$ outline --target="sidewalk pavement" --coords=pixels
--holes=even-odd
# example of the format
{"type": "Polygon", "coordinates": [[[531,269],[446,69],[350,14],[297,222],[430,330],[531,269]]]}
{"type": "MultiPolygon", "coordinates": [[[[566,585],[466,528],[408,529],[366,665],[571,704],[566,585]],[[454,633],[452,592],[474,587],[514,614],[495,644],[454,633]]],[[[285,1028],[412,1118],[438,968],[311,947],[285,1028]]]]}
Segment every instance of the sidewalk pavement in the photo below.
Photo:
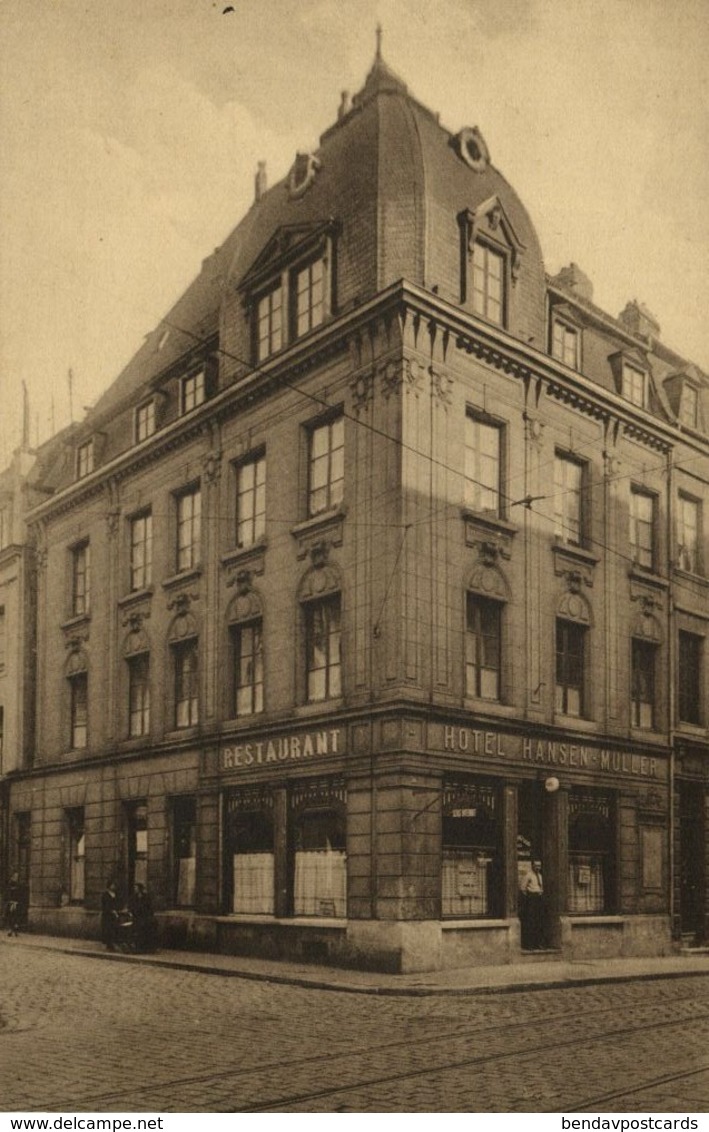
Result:
{"type": "Polygon", "coordinates": [[[650,958],[594,959],[579,961],[557,960],[548,953],[538,958],[531,956],[521,962],[507,965],[470,967],[410,974],[392,974],[344,969],[243,956],[227,955],[169,949],[150,954],[108,952],[98,941],[30,934],[15,938],[0,937],[0,941],[9,948],[33,948],[106,961],[139,964],[318,989],[389,996],[472,995],[642,980],[709,975],[709,954],[689,954],[650,958]]]}

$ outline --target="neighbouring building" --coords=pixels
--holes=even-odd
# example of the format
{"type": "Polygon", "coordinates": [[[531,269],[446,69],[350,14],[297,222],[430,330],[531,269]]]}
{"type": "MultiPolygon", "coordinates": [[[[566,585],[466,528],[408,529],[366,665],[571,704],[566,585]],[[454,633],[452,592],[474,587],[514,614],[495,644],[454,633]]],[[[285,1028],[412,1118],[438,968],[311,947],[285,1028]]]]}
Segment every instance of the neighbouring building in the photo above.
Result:
{"type": "Polygon", "coordinates": [[[378,55],[361,91],[343,103],[315,153],[298,153],[287,178],[269,189],[261,166],[253,206],[78,428],[56,443],[26,525],[36,564],[35,734],[4,764],[10,860],[29,876],[32,924],[58,932],[96,934],[100,892],[111,873],[124,891],[144,880],[155,898],[165,942],[402,970],[512,961],[534,945],[569,957],[655,955],[707,938],[708,630],[707,536],[709,385],[706,375],[663,343],[655,317],[634,300],[615,318],[595,306],[590,281],[575,264],[549,279],[531,219],[474,125],[449,133],[378,55]],[[544,891],[533,939],[519,885],[535,858],[541,861],[544,891]]]}

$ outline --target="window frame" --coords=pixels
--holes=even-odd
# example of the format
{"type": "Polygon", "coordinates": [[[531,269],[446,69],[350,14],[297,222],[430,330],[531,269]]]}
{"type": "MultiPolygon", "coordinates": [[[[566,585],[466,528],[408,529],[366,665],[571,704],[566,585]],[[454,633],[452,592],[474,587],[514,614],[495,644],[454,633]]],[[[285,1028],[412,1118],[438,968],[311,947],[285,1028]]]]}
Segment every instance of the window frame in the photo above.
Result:
{"type": "Polygon", "coordinates": [[[503,655],[503,625],[504,603],[481,595],[474,591],[467,591],[466,596],[465,623],[465,693],[467,697],[498,703],[503,702],[502,687],[503,655]],[[485,673],[494,673],[495,695],[485,694],[485,673]],[[496,665],[484,663],[488,655],[488,648],[486,642],[494,641],[493,650],[496,654],[496,665]],[[485,616],[491,614],[494,618],[494,634],[486,630],[483,621],[485,616]],[[476,623],[471,629],[471,621],[476,623]],[[471,657],[472,649],[475,655],[471,657]]]}
{"type": "Polygon", "coordinates": [[[677,560],[679,569],[687,573],[697,576],[703,576],[702,538],[703,540],[703,509],[701,500],[680,489],[677,493],[677,560]],[[687,508],[692,508],[695,518],[693,526],[694,536],[693,544],[687,544],[686,537],[687,533],[692,530],[692,524],[685,523],[687,508]]]}
{"type": "Polygon", "coordinates": [[[151,710],[150,656],[147,651],[126,657],[128,672],[128,737],[132,739],[145,737],[150,734],[151,710]]]}
{"type": "Polygon", "coordinates": [[[630,550],[634,565],[643,570],[655,572],[657,567],[658,495],[632,483],[630,489],[629,539],[630,550]],[[650,508],[650,515],[649,519],[639,514],[637,509],[641,500],[647,503],[650,508]],[[642,538],[637,536],[643,528],[649,531],[649,546],[644,546],[642,538]]]}
{"type": "Polygon", "coordinates": [[[342,506],[344,500],[345,478],[345,419],[344,412],[340,411],[323,419],[307,424],[307,518],[314,518],[342,506]],[[317,461],[326,460],[326,474],[324,483],[314,485],[314,471],[317,461]],[[324,453],[315,454],[316,437],[327,429],[327,445],[324,453]],[[320,506],[314,507],[314,499],[318,492],[325,492],[325,502],[320,506]],[[336,427],[341,430],[341,442],[333,445],[333,431],[336,427]],[[341,464],[341,475],[333,474],[333,456],[338,453],[342,455],[335,458],[335,474],[341,464]]]}
{"type": "Polygon", "coordinates": [[[134,429],[135,427],[135,442],[140,443],[154,435],[157,430],[156,415],[156,400],[153,396],[136,407],[134,429]],[[142,414],[147,413],[147,426],[142,414]]]}
{"type": "Polygon", "coordinates": [[[702,725],[704,714],[704,706],[702,694],[702,682],[705,659],[705,637],[689,630],[678,629],[677,675],[678,684],[677,705],[677,713],[678,723],[698,726],[702,725]],[[687,664],[687,650],[693,653],[691,664],[687,664]],[[683,640],[686,647],[683,650],[683,640]]]}
{"type": "Polygon", "coordinates": [[[152,508],[147,508],[129,518],[129,592],[134,593],[151,587],[152,583],[153,549],[153,535],[152,508]],[[144,536],[140,539],[136,538],[136,534],[141,530],[139,524],[143,524],[144,536]],[[142,562],[138,552],[142,547],[142,562]]]}
{"type": "Polygon", "coordinates": [[[554,458],[554,535],[562,544],[584,548],[588,540],[587,534],[589,523],[587,489],[589,473],[589,466],[587,461],[580,459],[573,454],[556,448],[554,458]],[[568,537],[569,509],[564,507],[563,500],[568,497],[575,497],[578,501],[573,514],[574,528],[578,527],[578,538],[568,537]],[[578,470],[579,478],[578,487],[568,487],[569,470],[573,467],[578,470]],[[558,474],[564,468],[563,478],[558,474]]]}
{"type": "Polygon", "coordinates": [[[658,645],[654,642],[632,637],[631,642],[631,662],[630,703],[631,727],[644,730],[657,730],[657,669],[658,645]],[[650,698],[643,698],[644,693],[650,698]]]}
{"type": "Polygon", "coordinates": [[[185,730],[198,725],[200,716],[200,689],[199,640],[195,635],[184,640],[174,641],[170,643],[173,680],[173,725],[175,730],[185,730]]]}
{"type": "Polygon", "coordinates": [[[199,568],[202,560],[202,499],[201,484],[196,482],[175,493],[175,566],[177,574],[199,568]],[[191,514],[186,516],[181,513],[188,499],[192,501],[191,514]],[[183,542],[182,533],[188,527],[190,531],[190,537],[183,542]],[[195,509],[195,502],[199,503],[195,509]]]}
{"type": "Polygon", "coordinates": [[[342,596],[339,591],[303,602],[304,636],[305,703],[319,703],[340,699],[342,694],[342,596]],[[322,694],[316,694],[315,684],[318,674],[322,674],[323,686],[322,694]],[[319,639],[324,664],[314,664],[319,639]],[[320,627],[315,625],[316,616],[323,621],[320,627]]]}
{"type": "Polygon", "coordinates": [[[588,659],[588,626],[557,615],[555,623],[555,713],[578,719],[586,718],[588,705],[587,671],[588,659]],[[578,710],[574,710],[570,700],[570,694],[575,692],[578,697],[578,710]],[[581,647],[575,650],[570,647],[572,634],[576,635],[576,642],[581,647]],[[560,633],[565,637],[560,648],[560,633]],[[577,671],[578,679],[574,682],[574,676],[577,671]]]}
{"type": "Polygon", "coordinates": [[[264,665],[263,642],[263,617],[255,617],[243,621],[233,622],[230,626],[231,681],[230,696],[231,719],[247,718],[264,712],[264,665]],[[244,662],[251,678],[247,681],[240,683],[244,662]],[[248,692],[249,707],[240,706],[240,695],[248,692]],[[251,651],[244,652],[243,648],[249,639],[251,643],[251,651]]]}
{"type": "Polygon", "coordinates": [[[180,415],[184,416],[193,412],[207,401],[207,374],[206,365],[182,377],[180,383],[180,415]]]}
{"type": "Polygon", "coordinates": [[[291,340],[296,342],[325,323],[328,317],[330,305],[328,293],[329,279],[329,266],[327,248],[321,248],[318,252],[301,259],[290,267],[288,274],[291,340]],[[318,301],[313,302],[313,283],[312,272],[315,265],[319,265],[321,270],[319,279],[320,297],[318,301]],[[299,286],[300,277],[307,274],[308,278],[307,287],[301,290],[299,286]],[[301,294],[307,294],[308,298],[307,306],[301,311],[300,301],[301,294]],[[313,310],[320,307],[320,315],[316,322],[313,318],[313,310]],[[301,320],[305,314],[307,324],[301,329],[301,320]]]}
{"type": "Polygon", "coordinates": [[[648,390],[649,384],[649,376],[647,371],[623,357],[621,369],[621,396],[629,403],[638,408],[647,409],[649,402],[648,390]],[[639,378],[640,385],[640,399],[638,399],[637,388],[639,378]]]}
{"type": "Polygon", "coordinates": [[[680,424],[692,429],[697,429],[699,422],[699,407],[700,395],[698,387],[690,382],[684,381],[681,388],[678,418],[680,424]],[[687,415],[686,407],[689,403],[692,407],[692,411],[687,415]],[[687,397],[687,393],[691,394],[691,401],[687,397]]]}
{"type": "Polygon", "coordinates": [[[70,609],[72,617],[86,617],[90,614],[91,602],[91,563],[90,540],[87,538],[73,545],[70,549],[70,609]]]}
{"type": "Polygon", "coordinates": [[[253,339],[256,364],[261,364],[283,349],[287,343],[287,287],[281,275],[276,280],[272,280],[270,284],[255,293],[253,303],[253,339]],[[272,299],[278,293],[281,303],[275,308],[272,299]],[[262,326],[266,322],[266,335],[262,334],[262,326]],[[267,304],[264,317],[262,311],[263,303],[267,304]],[[273,319],[277,311],[279,319],[273,319]],[[274,328],[274,322],[279,323],[274,328]]]}
{"type": "Polygon", "coordinates": [[[85,880],[86,845],[85,813],[84,806],[67,808],[64,812],[66,835],[66,897],[71,905],[83,905],[86,897],[85,880]]]}
{"type": "Polygon", "coordinates": [[[489,515],[495,518],[504,518],[506,512],[504,492],[506,453],[506,424],[470,407],[466,409],[464,427],[464,471],[463,486],[464,506],[475,513],[489,515]],[[493,456],[483,450],[482,435],[497,436],[497,450],[493,456]],[[495,469],[495,484],[488,482],[485,470],[492,461],[495,469]],[[492,507],[484,506],[484,497],[488,495],[494,497],[495,503],[492,507]]]}
{"type": "Polygon", "coordinates": [[[264,541],[266,532],[266,489],[267,465],[265,448],[261,448],[235,463],[234,468],[235,532],[235,545],[240,549],[246,549],[264,541]],[[253,468],[253,484],[242,490],[242,479],[248,468],[253,468]],[[242,513],[242,501],[248,502],[247,513],[242,513]],[[251,534],[244,537],[243,528],[250,528],[251,534]],[[258,479],[261,471],[262,478],[258,479]]]}
{"type": "Polygon", "coordinates": [[[491,324],[504,328],[507,324],[508,282],[508,253],[501,247],[478,237],[473,243],[471,281],[470,287],[471,305],[472,312],[491,324]],[[500,268],[499,281],[499,299],[490,296],[490,280],[495,278],[490,271],[490,261],[499,263],[500,268]],[[499,318],[490,314],[491,302],[499,308],[499,318]],[[478,284],[481,277],[483,282],[482,289],[478,284]],[[482,301],[478,300],[478,295],[482,295],[482,301]]]}
{"type": "Polygon", "coordinates": [[[69,727],[70,750],[86,750],[89,744],[88,673],[85,669],[70,674],[67,678],[69,685],[69,727]]]}
{"type": "Polygon", "coordinates": [[[552,314],[550,333],[550,353],[553,358],[579,373],[581,366],[581,332],[579,328],[556,314],[552,314]],[[566,346],[569,335],[573,343],[573,350],[569,351],[566,346]],[[560,343],[557,343],[557,329],[563,332],[563,337],[560,343]]]}
{"type": "Polygon", "coordinates": [[[81,479],[85,478],[93,472],[95,468],[95,449],[94,438],[92,437],[77,446],[76,459],[76,478],[81,479]]]}

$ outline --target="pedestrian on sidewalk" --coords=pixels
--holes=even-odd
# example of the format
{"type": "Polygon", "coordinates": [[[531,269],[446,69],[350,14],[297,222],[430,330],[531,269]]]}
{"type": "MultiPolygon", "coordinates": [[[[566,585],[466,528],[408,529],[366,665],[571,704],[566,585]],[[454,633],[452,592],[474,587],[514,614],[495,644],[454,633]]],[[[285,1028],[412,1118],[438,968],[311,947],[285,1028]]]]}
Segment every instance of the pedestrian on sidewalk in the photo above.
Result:
{"type": "Polygon", "coordinates": [[[132,915],[135,944],[136,950],[140,952],[149,952],[155,950],[156,942],[156,923],[153,909],[152,900],[144,884],[136,882],[133,893],[129,902],[129,909],[132,915]]]}
{"type": "Polygon", "coordinates": [[[6,921],[8,929],[8,936],[18,936],[22,917],[22,888],[19,881],[19,875],[15,871],[11,876],[8,884],[6,904],[6,921]]]}
{"type": "Polygon", "coordinates": [[[522,932],[522,946],[524,950],[542,950],[545,946],[545,929],[543,912],[544,894],[544,888],[541,870],[541,861],[537,859],[532,859],[527,870],[520,883],[521,898],[522,902],[520,912],[522,932]]]}
{"type": "Polygon", "coordinates": [[[109,878],[105,889],[101,897],[101,937],[109,951],[114,951],[116,947],[116,940],[119,916],[117,889],[114,878],[109,878]]]}

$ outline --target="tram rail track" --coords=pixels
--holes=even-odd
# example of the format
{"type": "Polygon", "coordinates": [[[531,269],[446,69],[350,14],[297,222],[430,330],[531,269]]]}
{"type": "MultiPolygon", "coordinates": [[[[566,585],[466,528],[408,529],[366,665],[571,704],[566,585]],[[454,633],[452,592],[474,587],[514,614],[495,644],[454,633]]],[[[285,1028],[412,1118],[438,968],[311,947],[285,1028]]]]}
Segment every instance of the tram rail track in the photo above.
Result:
{"type": "MultiPolygon", "coordinates": [[[[283,1070],[293,1075],[322,1061],[331,1073],[337,1059],[345,1059],[350,1064],[357,1057],[395,1054],[398,1049],[426,1048],[429,1053],[434,1046],[463,1040],[480,1041],[521,1030],[528,1039],[531,1028],[537,1029],[578,1019],[578,1008],[518,1021],[510,1020],[497,1024],[471,1027],[467,1024],[417,1038],[409,1036],[376,1045],[359,1046],[338,1052],[332,1050],[297,1059],[289,1059],[260,1063],[258,1067],[232,1065],[219,1071],[178,1077],[142,1086],[139,1095],[149,1103],[150,1098],[169,1090],[234,1080],[244,1080],[256,1074],[272,1074],[283,1070]]],[[[365,1089],[447,1072],[452,1070],[518,1059],[522,1061],[559,1050],[613,1041],[650,1031],[665,1030],[709,1020],[709,1009],[662,1021],[654,1017],[637,1025],[621,1026],[601,1032],[561,1038],[513,1049],[449,1060],[441,1059],[423,1070],[419,1067],[375,1076],[367,1074],[357,1080],[316,1090],[304,1090],[276,1096],[261,1104],[247,1104],[225,1111],[240,1112],[259,1112],[276,1111],[329,1097],[343,1096],[365,1089]]],[[[130,1090],[114,1089],[110,1091],[80,1097],[80,1105],[99,1109],[99,1105],[119,1102],[130,1090]]],[[[584,1020],[617,1012],[617,1003],[584,1011],[584,1020]]],[[[701,1007],[695,992],[660,1003],[673,1008],[689,1002],[701,1007]]],[[[580,1105],[575,1104],[557,1111],[584,1111],[597,1102],[595,1098],[580,1105]]],[[[657,1011],[658,1002],[649,1004],[642,1002],[632,1008],[636,1012],[657,1011]]],[[[619,1096],[653,1087],[653,1082],[649,1081],[619,1092],[619,1096]]],[[[75,1107],[78,1098],[73,1098],[65,1107],[75,1107]]]]}

